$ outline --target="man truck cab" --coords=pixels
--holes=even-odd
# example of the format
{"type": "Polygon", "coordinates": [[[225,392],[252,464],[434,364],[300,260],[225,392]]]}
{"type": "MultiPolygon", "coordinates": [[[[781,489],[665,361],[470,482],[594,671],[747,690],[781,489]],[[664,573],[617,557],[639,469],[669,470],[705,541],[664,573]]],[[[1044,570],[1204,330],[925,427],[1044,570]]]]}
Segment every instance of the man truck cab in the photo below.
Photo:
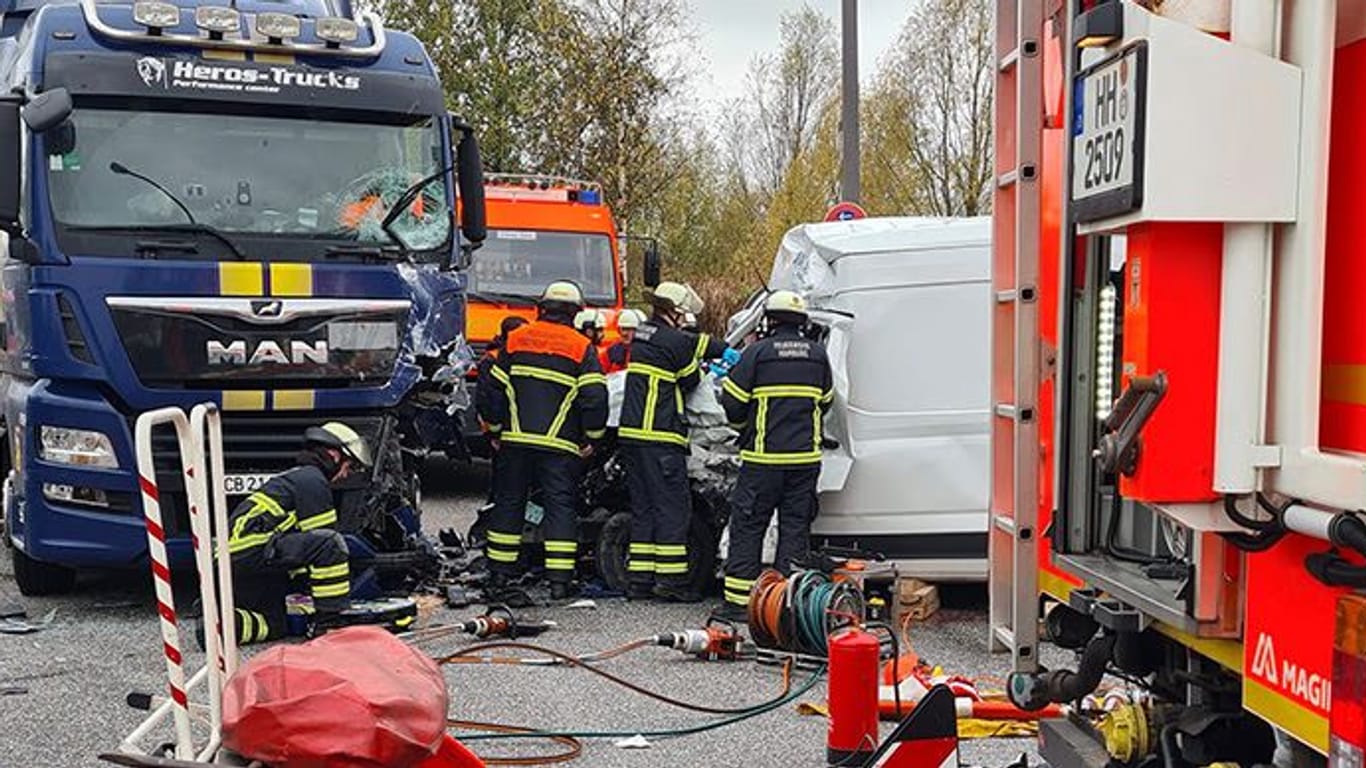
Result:
{"type": "MultiPolygon", "coordinates": [[[[136,566],[147,557],[131,426],[141,411],[210,401],[223,409],[229,498],[248,493],[289,464],[306,426],[339,419],[360,431],[379,453],[372,484],[399,470],[393,411],[421,375],[414,356],[437,354],[463,331],[463,266],[482,233],[482,184],[472,132],[445,112],[443,90],[421,45],[409,35],[386,30],[374,13],[353,15],[346,0],[265,2],[0,0],[0,225],[3,235],[3,349],[0,353],[0,411],[5,429],[4,541],[12,545],[17,583],[27,595],[70,589],[75,566],[136,566]],[[453,227],[457,180],[465,204],[461,237],[453,227]]],[[[153,445],[173,560],[188,556],[187,514],[173,440],[153,445]]],[[[356,505],[378,504],[365,490],[356,505]]]]}

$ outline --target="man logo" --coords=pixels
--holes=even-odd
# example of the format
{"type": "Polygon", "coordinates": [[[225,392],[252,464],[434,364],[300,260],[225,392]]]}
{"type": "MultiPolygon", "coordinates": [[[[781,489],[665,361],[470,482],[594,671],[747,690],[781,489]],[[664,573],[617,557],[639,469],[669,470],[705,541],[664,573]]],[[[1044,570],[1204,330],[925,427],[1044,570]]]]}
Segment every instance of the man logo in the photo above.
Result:
{"type": "Polygon", "coordinates": [[[1252,673],[1264,679],[1274,685],[1280,685],[1276,658],[1272,639],[1269,634],[1262,633],[1258,640],[1252,664],[1252,673]]]}
{"type": "Polygon", "coordinates": [[[166,66],[162,60],[154,57],[141,57],[136,64],[138,74],[148,87],[160,86],[164,88],[166,84],[166,66]]]}
{"type": "Polygon", "coordinates": [[[278,300],[262,300],[251,302],[251,308],[253,315],[257,317],[268,318],[279,317],[283,309],[283,302],[278,300]]]}

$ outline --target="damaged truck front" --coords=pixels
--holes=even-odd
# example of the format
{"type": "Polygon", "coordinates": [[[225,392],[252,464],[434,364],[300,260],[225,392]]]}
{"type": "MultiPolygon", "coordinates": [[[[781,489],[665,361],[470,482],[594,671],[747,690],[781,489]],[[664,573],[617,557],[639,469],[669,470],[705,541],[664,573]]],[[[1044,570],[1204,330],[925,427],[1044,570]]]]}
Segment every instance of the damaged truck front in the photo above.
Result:
{"type": "MultiPolygon", "coordinates": [[[[411,504],[416,485],[400,454],[404,427],[396,415],[434,360],[463,345],[464,273],[472,249],[483,237],[482,183],[471,129],[445,112],[443,92],[424,49],[407,34],[386,31],[373,13],[353,14],[346,0],[206,4],[141,0],[130,5],[82,0],[0,0],[0,213],[4,346],[0,354],[0,399],[4,424],[4,541],[12,545],[16,579],[25,594],[60,592],[72,587],[76,567],[125,567],[145,562],[146,548],[131,426],[138,413],[160,407],[215,402],[224,412],[227,494],[238,499],[290,464],[306,425],[336,419],[356,427],[377,449],[376,470],[341,498],[342,527],[363,550],[384,548],[415,528],[412,515],[391,514],[411,504]],[[460,232],[453,225],[457,185],[464,200],[460,232]]],[[[189,556],[185,504],[173,437],[153,444],[173,560],[189,556]]]]}

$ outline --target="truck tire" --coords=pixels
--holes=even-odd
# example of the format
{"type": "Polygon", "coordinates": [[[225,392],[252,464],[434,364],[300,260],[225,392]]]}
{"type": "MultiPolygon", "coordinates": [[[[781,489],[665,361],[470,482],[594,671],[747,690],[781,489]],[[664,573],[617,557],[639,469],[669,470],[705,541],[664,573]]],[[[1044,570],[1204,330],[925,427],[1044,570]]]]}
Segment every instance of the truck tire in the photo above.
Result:
{"type": "Polygon", "coordinates": [[[76,573],[74,569],[35,560],[15,548],[12,552],[15,581],[21,594],[30,597],[66,594],[74,588],[76,581],[76,573]]]}

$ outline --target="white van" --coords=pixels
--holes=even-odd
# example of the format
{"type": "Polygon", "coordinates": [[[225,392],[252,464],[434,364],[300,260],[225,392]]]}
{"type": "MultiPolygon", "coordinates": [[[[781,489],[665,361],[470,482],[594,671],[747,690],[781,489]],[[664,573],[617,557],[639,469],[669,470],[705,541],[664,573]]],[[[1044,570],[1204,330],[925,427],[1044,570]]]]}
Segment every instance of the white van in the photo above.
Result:
{"type": "Polygon", "coordinates": [[[937,580],[984,580],[986,572],[990,445],[989,436],[991,218],[928,219],[902,217],[800,225],[786,234],[774,263],[769,288],[795,290],[807,297],[817,317],[831,326],[827,344],[834,371],[835,401],[826,423],[827,436],[840,444],[825,451],[820,484],[820,513],[813,527],[813,544],[856,545],[898,561],[900,572],[937,580]]]}

